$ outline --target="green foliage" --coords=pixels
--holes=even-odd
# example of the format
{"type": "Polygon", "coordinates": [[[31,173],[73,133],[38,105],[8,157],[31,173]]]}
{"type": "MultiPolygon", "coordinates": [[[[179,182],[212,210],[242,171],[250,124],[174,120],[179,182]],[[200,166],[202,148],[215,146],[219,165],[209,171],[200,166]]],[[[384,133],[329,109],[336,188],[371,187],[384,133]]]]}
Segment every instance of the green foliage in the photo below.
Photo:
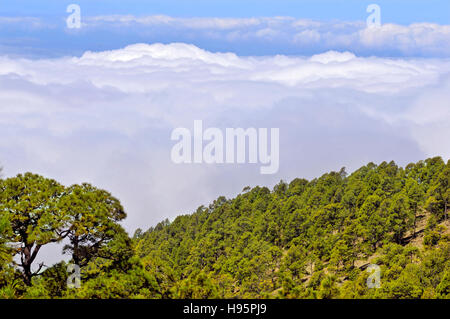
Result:
{"type": "Polygon", "coordinates": [[[70,252],[75,264],[82,266],[86,265],[91,259],[102,252],[102,247],[106,245],[109,241],[113,239],[117,232],[123,232],[117,224],[118,222],[126,217],[124,210],[119,201],[106,191],[98,189],[88,184],[74,185],[67,189],[64,195],[61,199],[61,209],[67,212],[68,224],[66,235],[69,239],[70,243],[64,247],[64,252],[70,252]]]}
{"type": "Polygon", "coordinates": [[[449,186],[445,183],[444,162],[438,157],[400,168],[393,162],[377,165],[370,163],[348,176],[344,168],[339,172],[331,172],[311,181],[296,179],[288,184],[282,181],[271,192],[266,188],[247,188],[234,199],[220,198],[207,208],[201,206],[193,215],[177,217],[172,223],[166,222],[136,236],[138,254],[142,258],[158,260],[160,274],[156,271],[167,297],[226,298],[418,298],[440,298],[446,295],[446,280],[441,286],[444,294],[436,291],[450,258],[441,258],[436,273],[431,273],[428,264],[432,255],[449,257],[444,247],[449,240],[444,234],[449,225],[445,221],[445,195],[449,186]],[[382,267],[382,289],[368,289],[366,281],[369,275],[360,264],[369,259],[374,261],[382,267]],[[426,219],[434,220],[436,224],[432,230],[423,230],[422,225],[426,219]],[[412,244],[412,239],[424,243],[423,250],[412,244]],[[427,205],[432,206],[432,210],[428,211],[427,205]]]}
{"type": "Polygon", "coordinates": [[[10,238],[12,232],[10,223],[7,214],[2,215],[4,216],[0,216],[0,274],[6,268],[11,261],[12,259],[11,253],[11,249],[7,246],[8,238],[10,238]]]}
{"type": "Polygon", "coordinates": [[[348,175],[344,168],[337,172],[331,172],[313,180],[295,179],[291,183],[280,182],[271,190],[265,187],[244,188],[243,192],[231,200],[221,196],[207,207],[201,206],[193,214],[179,216],[171,222],[165,220],[146,231],[138,229],[132,239],[118,223],[126,217],[120,202],[109,193],[87,184],[65,187],[52,180],[28,173],[0,182],[0,297],[7,298],[340,298],[449,298],[450,280],[450,244],[448,232],[449,164],[436,157],[400,168],[394,162],[370,163],[348,175]],[[71,255],[70,262],[81,266],[81,288],[67,288],[67,263],[61,262],[41,272],[25,272],[42,245],[63,240],[69,241],[63,250],[71,255]],[[370,274],[365,270],[370,263],[380,266],[380,288],[369,288],[367,282],[370,274]],[[16,253],[21,258],[20,273],[14,266],[13,257],[16,253]]]}
{"type": "Polygon", "coordinates": [[[24,280],[27,285],[31,285],[31,280],[39,271],[43,265],[41,264],[38,271],[33,272],[32,268],[32,264],[41,248],[48,243],[57,242],[63,238],[61,234],[63,228],[65,224],[65,212],[58,207],[58,202],[63,194],[64,187],[53,180],[44,178],[38,175],[29,173],[0,181],[0,218],[7,216],[11,226],[12,231],[6,239],[10,242],[17,243],[19,246],[17,252],[20,256],[24,280]]]}

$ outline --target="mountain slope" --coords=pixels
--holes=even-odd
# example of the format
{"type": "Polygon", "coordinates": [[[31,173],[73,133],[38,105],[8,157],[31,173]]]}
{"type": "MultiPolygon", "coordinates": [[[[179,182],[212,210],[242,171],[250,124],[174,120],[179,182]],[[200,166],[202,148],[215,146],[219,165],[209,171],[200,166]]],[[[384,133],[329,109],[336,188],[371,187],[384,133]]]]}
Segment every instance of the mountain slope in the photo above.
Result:
{"type": "Polygon", "coordinates": [[[280,182],[272,191],[265,187],[246,188],[234,199],[218,198],[208,207],[199,207],[195,213],[177,217],[173,222],[165,221],[143,233],[137,231],[135,238],[137,252],[147,270],[154,274],[163,297],[178,298],[230,298],[234,297],[259,298],[448,298],[450,286],[450,268],[449,223],[447,212],[449,199],[450,163],[436,157],[400,168],[394,163],[368,164],[348,176],[344,168],[339,172],[331,172],[311,181],[296,179],[289,183],[280,182]],[[367,279],[370,274],[366,269],[369,263],[378,265],[380,270],[380,289],[368,289],[367,279]]]}

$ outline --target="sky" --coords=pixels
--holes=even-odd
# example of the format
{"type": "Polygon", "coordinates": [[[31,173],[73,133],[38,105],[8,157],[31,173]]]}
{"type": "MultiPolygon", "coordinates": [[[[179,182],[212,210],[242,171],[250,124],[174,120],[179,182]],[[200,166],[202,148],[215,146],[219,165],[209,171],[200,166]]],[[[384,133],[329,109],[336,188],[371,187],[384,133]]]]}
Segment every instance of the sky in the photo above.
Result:
{"type": "MultiPolygon", "coordinates": [[[[53,178],[66,185],[87,182],[107,190],[120,199],[128,214],[124,227],[132,234],[136,228],[147,229],[162,220],[193,212],[199,205],[207,205],[220,196],[234,197],[246,186],[273,186],[281,180],[289,181],[297,177],[314,178],[326,172],[344,167],[350,172],[369,162],[396,161],[401,166],[433,156],[450,157],[450,28],[448,1],[378,1],[381,11],[381,27],[368,28],[366,7],[373,1],[77,1],[50,1],[17,1],[0,4],[0,164],[5,178],[29,171],[53,178]],[[192,129],[195,120],[202,120],[205,128],[280,128],[280,170],[274,175],[261,175],[258,164],[174,164],[170,156],[174,142],[170,139],[172,130],[180,127],[192,129]],[[81,29],[68,29],[66,6],[77,2],[81,9],[81,29]]],[[[42,253],[55,257],[54,250],[42,253]]]]}
{"type": "MultiPolygon", "coordinates": [[[[325,0],[237,1],[233,0],[185,1],[176,0],[152,1],[133,0],[127,1],[105,0],[99,1],[22,0],[5,2],[0,5],[0,47],[4,54],[34,58],[70,56],[81,56],[86,50],[99,51],[118,49],[133,43],[160,43],[186,42],[213,52],[230,51],[240,55],[311,55],[326,51],[351,49],[355,54],[367,56],[426,56],[430,54],[424,45],[416,47],[411,34],[427,36],[425,29],[439,25],[448,25],[450,18],[450,2],[443,0],[416,1],[388,0],[375,2],[381,9],[381,22],[386,25],[407,26],[414,24],[423,24],[409,30],[409,36],[399,29],[388,47],[360,42],[356,39],[347,39],[351,34],[355,38],[364,27],[368,14],[365,9],[375,1],[349,0],[325,0]],[[66,29],[67,6],[74,3],[80,5],[83,26],[80,30],[66,29]],[[401,36],[410,38],[406,44],[401,36]]],[[[442,49],[438,47],[445,39],[433,36],[432,46],[438,48],[434,55],[449,56],[448,41],[442,49]]]]}
{"type": "Polygon", "coordinates": [[[369,4],[375,3],[384,8],[384,14],[385,22],[403,24],[408,24],[416,22],[433,22],[441,24],[447,24],[449,20],[450,3],[445,0],[429,0],[425,1],[413,0],[381,0],[377,1],[369,0],[280,0],[195,0],[191,1],[169,0],[130,0],[126,1],[116,0],[42,0],[38,1],[28,0],[19,0],[2,3],[0,7],[0,14],[22,16],[26,15],[35,16],[59,16],[69,4],[75,3],[80,5],[85,13],[89,15],[129,14],[138,15],[166,15],[180,17],[237,17],[242,18],[260,16],[288,16],[318,20],[360,20],[362,14],[369,4]]]}

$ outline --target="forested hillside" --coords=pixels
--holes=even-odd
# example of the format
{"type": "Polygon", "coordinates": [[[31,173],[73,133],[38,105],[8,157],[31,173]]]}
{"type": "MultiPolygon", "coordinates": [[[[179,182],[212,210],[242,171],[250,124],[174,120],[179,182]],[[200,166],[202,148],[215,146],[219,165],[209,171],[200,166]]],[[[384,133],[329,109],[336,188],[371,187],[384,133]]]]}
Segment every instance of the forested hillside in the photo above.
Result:
{"type": "Polygon", "coordinates": [[[400,168],[394,163],[369,164],[348,175],[344,168],[337,172],[331,172],[313,180],[296,179],[288,183],[282,181],[271,190],[265,187],[246,187],[234,200],[220,197],[207,207],[200,207],[192,214],[177,217],[173,222],[165,221],[146,231],[138,230],[131,239],[118,223],[126,217],[119,201],[106,192],[86,184],[63,187],[54,181],[30,174],[0,181],[0,296],[6,298],[265,298],[450,298],[450,220],[447,213],[450,197],[450,163],[436,157],[400,168]],[[67,263],[63,262],[37,271],[29,267],[37,247],[62,240],[70,241],[63,250],[71,255],[71,262],[81,266],[81,288],[67,289],[67,263]],[[369,288],[367,283],[369,263],[380,266],[380,288],[369,288]]]}

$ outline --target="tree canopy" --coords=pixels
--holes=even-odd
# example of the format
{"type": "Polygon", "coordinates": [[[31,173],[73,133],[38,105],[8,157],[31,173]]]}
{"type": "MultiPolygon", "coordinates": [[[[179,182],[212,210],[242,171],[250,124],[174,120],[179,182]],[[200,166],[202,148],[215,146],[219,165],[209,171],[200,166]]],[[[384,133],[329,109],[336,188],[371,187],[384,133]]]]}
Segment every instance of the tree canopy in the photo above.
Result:
{"type": "Polygon", "coordinates": [[[202,206],[190,215],[180,215],[172,221],[165,220],[145,231],[137,229],[131,239],[119,223],[127,216],[120,202],[108,192],[87,184],[64,186],[53,180],[29,173],[0,181],[0,297],[21,298],[450,298],[449,187],[450,161],[444,162],[439,156],[400,167],[395,162],[370,163],[349,174],[343,168],[311,180],[298,178],[288,183],[281,181],[271,190],[265,186],[245,187],[242,193],[231,199],[220,196],[208,206],[202,206]],[[33,264],[41,247],[53,242],[65,242],[63,250],[71,259],[48,267],[33,264]],[[81,288],[68,288],[68,264],[75,264],[81,268],[81,288]],[[380,268],[380,288],[370,288],[368,284],[370,264],[380,268]]]}

